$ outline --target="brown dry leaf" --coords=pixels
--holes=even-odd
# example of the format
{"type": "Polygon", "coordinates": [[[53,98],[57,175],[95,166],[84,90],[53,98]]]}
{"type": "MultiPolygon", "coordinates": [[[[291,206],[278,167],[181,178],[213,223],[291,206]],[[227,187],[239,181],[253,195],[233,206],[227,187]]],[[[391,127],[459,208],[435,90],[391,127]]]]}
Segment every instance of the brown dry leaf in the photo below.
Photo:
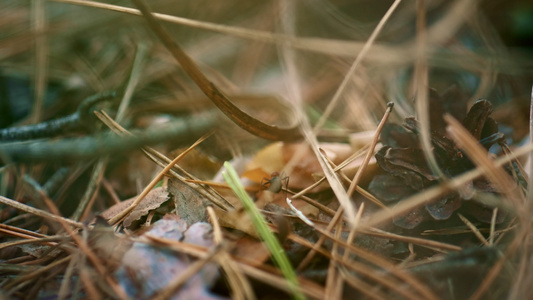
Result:
{"type": "MultiPolygon", "coordinates": [[[[302,158],[295,165],[290,175],[289,188],[302,189],[314,184],[318,178],[324,177],[323,170],[311,149],[306,144],[300,143],[298,144],[285,144],[283,151],[287,162],[299,151],[304,151],[302,158]]],[[[320,147],[325,153],[328,158],[336,165],[340,164],[351,156],[355,151],[350,145],[339,143],[321,143],[320,147]]],[[[363,161],[365,157],[361,157],[343,168],[343,172],[349,177],[353,177],[363,161]]],[[[330,187],[326,181],[312,190],[310,192],[318,192],[330,187]]],[[[376,165],[374,158],[370,160],[368,168],[376,165]]]]}
{"type": "Polygon", "coordinates": [[[142,201],[130,214],[128,217],[126,217],[123,223],[125,227],[129,227],[133,222],[138,220],[142,217],[146,215],[152,210],[159,208],[163,203],[169,200],[169,195],[166,187],[158,187],[149,192],[147,196],[142,201]]]}
{"type": "MultiPolygon", "coordinates": [[[[150,211],[158,208],[165,202],[169,199],[169,194],[166,187],[158,187],[149,192],[145,198],[141,202],[130,214],[128,217],[126,217],[123,223],[126,228],[130,227],[133,222],[138,220],[149,213],[150,211]]],[[[98,215],[107,220],[108,220],[127,208],[135,201],[136,197],[134,197],[114,205],[108,209],[103,212],[98,215]]]]}
{"type": "Polygon", "coordinates": [[[168,190],[175,202],[177,215],[181,217],[189,226],[195,223],[207,221],[206,210],[207,205],[211,205],[211,202],[203,196],[193,189],[180,181],[176,179],[170,179],[168,185],[168,190]]]}
{"type": "MultiPolygon", "coordinates": [[[[342,170],[347,177],[349,178],[353,178],[361,166],[364,161],[365,157],[364,156],[360,156],[345,166],[342,170]]],[[[377,164],[376,158],[373,156],[369,161],[367,166],[365,169],[365,174],[374,174],[379,170],[379,166],[377,164]]],[[[365,181],[364,177],[360,182],[360,184],[365,181]]]]}
{"type": "MultiPolygon", "coordinates": [[[[289,188],[298,189],[303,189],[311,185],[316,182],[316,174],[323,174],[322,167],[311,149],[306,143],[295,143],[284,145],[283,151],[285,163],[289,161],[296,155],[300,155],[301,158],[293,165],[292,173],[290,173],[289,188]]],[[[310,191],[313,192],[317,192],[325,189],[329,187],[327,183],[325,182],[310,191]]],[[[333,160],[335,154],[325,149],[329,158],[333,160]]]]}
{"type": "MultiPolygon", "coordinates": [[[[269,145],[258,152],[247,165],[245,172],[241,175],[257,183],[261,183],[262,180],[270,178],[272,172],[280,172],[284,169],[285,165],[297,155],[301,157],[294,165],[289,176],[288,188],[293,189],[303,189],[311,185],[316,182],[317,178],[323,177],[323,170],[311,149],[304,142],[298,143],[287,143],[277,142],[269,145]]],[[[358,137],[354,136],[354,146],[341,143],[321,143],[320,146],[325,152],[329,159],[336,164],[340,164],[356,151],[353,148],[358,149],[364,146],[364,142],[369,134],[358,137]]],[[[353,176],[363,161],[362,157],[345,166],[343,170],[349,176],[353,176]]],[[[313,189],[311,192],[319,192],[329,187],[325,181],[324,183],[313,189]]],[[[370,165],[375,166],[375,159],[371,159],[370,165]]]]}
{"type": "Polygon", "coordinates": [[[228,228],[236,229],[256,238],[260,238],[255,230],[251,220],[248,215],[243,209],[239,210],[235,210],[227,212],[220,209],[216,207],[214,207],[217,216],[219,220],[220,226],[228,228]]]}
{"type": "Polygon", "coordinates": [[[130,206],[133,201],[135,201],[136,197],[132,197],[132,198],[122,201],[112,206],[99,214],[99,216],[105,219],[106,220],[108,220],[122,211],[130,206]]]}
{"type": "Polygon", "coordinates": [[[242,176],[247,178],[253,181],[253,182],[260,183],[263,178],[268,178],[272,172],[279,172],[284,168],[285,162],[283,152],[284,143],[280,142],[276,142],[268,145],[256,153],[252,160],[247,164],[246,169],[242,176]]]}

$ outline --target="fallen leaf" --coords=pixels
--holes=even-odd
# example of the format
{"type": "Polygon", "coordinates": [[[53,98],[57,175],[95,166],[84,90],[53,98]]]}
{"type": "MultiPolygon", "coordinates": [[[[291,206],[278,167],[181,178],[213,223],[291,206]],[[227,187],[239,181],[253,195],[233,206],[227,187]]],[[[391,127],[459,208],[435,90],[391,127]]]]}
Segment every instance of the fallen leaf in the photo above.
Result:
{"type": "Polygon", "coordinates": [[[222,227],[235,229],[245,233],[255,238],[259,238],[254,226],[248,214],[243,209],[230,211],[228,212],[222,210],[214,206],[215,212],[217,216],[222,227]]]}
{"type": "Polygon", "coordinates": [[[276,142],[268,145],[257,152],[254,156],[248,163],[246,166],[245,173],[243,173],[243,177],[249,178],[251,180],[259,184],[263,177],[270,176],[270,174],[274,172],[278,172],[282,170],[285,164],[283,153],[284,149],[284,143],[280,142],[276,142]],[[245,177],[244,174],[248,174],[245,177]]]}
{"type": "MultiPolygon", "coordinates": [[[[132,224],[134,222],[147,215],[151,211],[160,207],[164,203],[169,200],[169,194],[166,187],[158,187],[149,192],[146,196],[132,212],[125,218],[123,223],[124,227],[129,228],[132,224]]],[[[106,220],[110,219],[122,211],[128,208],[135,200],[137,196],[124,201],[122,201],[112,206],[103,212],[98,215],[106,220]]]]}
{"type": "MultiPolygon", "coordinates": [[[[317,181],[317,178],[324,177],[322,168],[314,153],[306,143],[286,143],[278,142],[269,145],[258,152],[248,163],[245,170],[241,176],[251,180],[257,184],[271,178],[271,174],[275,172],[280,173],[289,161],[293,162],[291,173],[285,175],[289,176],[288,187],[290,189],[299,190],[308,187],[317,181]],[[297,160],[293,161],[296,156],[297,160]]],[[[320,146],[333,163],[339,164],[352,155],[356,150],[363,146],[362,141],[366,141],[373,132],[368,132],[359,137],[354,137],[353,146],[343,143],[321,143],[320,146]]],[[[343,170],[347,176],[353,177],[363,161],[364,156],[347,165],[343,170]]],[[[326,181],[311,190],[310,192],[318,192],[330,188],[326,181]]],[[[375,160],[373,157],[369,165],[371,169],[375,164],[375,160]]]]}
{"type": "Polygon", "coordinates": [[[178,215],[190,225],[191,225],[197,222],[202,222],[207,220],[206,211],[206,207],[212,203],[210,201],[193,189],[180,181],[176,179],[170,179],[168,185],[168,191],[173,198],[175,203],[177,216],[178,215]]]}
{"type": "Polygon", "coordinates": [[[149,192],[147,195],[131,213],[125,218],[123,223],[126,228],[130,227],[133,222],[138,220],[142,217],[146,215],[152,210],[159,208],[163,203],[169,200],[169,194],[166,187],[158,187],[149,192]]]}

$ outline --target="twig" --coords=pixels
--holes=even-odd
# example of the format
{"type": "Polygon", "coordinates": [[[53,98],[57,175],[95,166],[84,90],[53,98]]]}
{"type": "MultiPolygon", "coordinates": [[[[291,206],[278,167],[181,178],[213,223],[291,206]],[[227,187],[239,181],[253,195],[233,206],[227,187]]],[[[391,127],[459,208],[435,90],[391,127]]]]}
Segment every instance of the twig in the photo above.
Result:
{"type": "Polygon", "coordinates": [[[112,91],[113,92],[104,92],[96,94],[85,99],[78,107],[76,112],[70,115],[60,118],[36,124],[16,127],[11,127],[0,130],[0,141],[28,140],[33,139],[51,137],[60,134],[83,130],[87,131],[91,128],[92,112],[92,107],[99,103],[116,97],[116,92],[112,91]]]}
{"type": "MultiPolygon", "coordinates": [[[[380,123],[369,148],[366,155],[364,162],[359,169],[350,185],[351,190],[355,189],[363,171],[364,171],[364,168],[368,163],[379,138],[380,132],[384,125],[393,107],[393,103],[389,103],[387,110],[385,114],[380,123]]],[[[321,236],[315,244],[312,249],[301,262],[297,269],[302,270],[307,266],[316,253],[316,249],[321,247],[322,243],[325,241],[325,237],[321,236]]],[[[345,210],[343,206],[338,209],[329,225],[328,224],[327,232],[330,232],[338,221],[340,220],[345,210]]],[[[355,223],[357,218],[356,215],[351,216],[347,214],[348,221],[349,221],[353,228],[357,227],[358,223],[355,223]]],[[[350,193],[350,188],[347,192],[350,193]]]]}
{"type": "Polygon", "coordinates": [[[496,220],[498,213],[498,208],[493,208],[493,211],[491,219],[489,237],[489,245],[494,245],[495,231],[496,224],[496,220]]]}
{"type": "MultiPolygon", "coordinates": [[[[214,190],[208,186],[198,185],[187,181],[187,179],[199,180],[178,165],[176,165],[168,172],[173,176],[191,188],[195,190],[204,196],[216,205],[226,211],[234,207],[214,190]],[[179,175],[184,173],[184,176],[179,175]]],[[[133,136],[132,134],[117,123],[104,112],[95,112],[98,118],[107,126],[120,136],[133,136]]],[[[152,148],[146,146],[141,149],[148,158],[163,168],[171,162],[169,158],[152,148]]]]}
{"type": "Polygon", "coordinates": [[[86,137],[70,139],[65,139],[54,142],[46,141],[38,141],[27,143],[6,143],[0,144],[0,154],[14,161],[24,161],[24,162],[45,160],[49,162],[52,161],[60,161],[98,157],[107,154],[111,154],[134,150],[142,146],[157,144],[169,139],[182,139],[186,136],[191,136],[203,134],[212,128],[216,124],[212,118],[204,116],[178,120],[156,129],[150,129],[133,136],[119,137],[102,134],[95,137],[86,137]]]}
{"type": "MultiPolygon", "coordinates": [[[[111,289],[115,292],[117,297],[121,299],[128,299],[127,295],[122,286],[117,283],[115,278],[108,273],[101,260],[91,248],[84,238],[83,240],[79,235],[77,231],[73,230],[65,220],[65,218],[59,218],[57,220],[66,232],[73,240],[80,249],[86,256],[100,276],[102,276],[111,289]]],[[[43,193],[41,195],[45,203],[53,214],[59,216],[59,211],[51,199],[50,199],[43,193]]]]}
{"type": "Polygon", "coordinates": [[[0,195],[0,203],[4,204],[25,212],[44,218],[50,220],[60,222],[60,221],[64,222],[69,225],[73,226],[77,228],[83,228],[83,224],[63,217],[57,216],[48,212],[26,205],[8,198],[0,195]]]}
{"type": "Polygon", "coordinates": [[[387,104],[387,109],[379,124],[377,128],[373,139],[364,160],[353,179],[347,192],[349,196],[351,196],[359,182],[362,177],[363,173],[367,166],[374,152],[374,149],[379,139],[380,134],[392,111],[394,104],[392,101],[387,104]]]}
{"type": "Polygon", "coordinates": [[[213,239],[215,244],[223,249],[215,258],[227,276],[227,280],[232,292],[232,299],[239,300],[255,300],[256,298],[250,283],[231,256],[224,248],[224,239],[221,227],[214,209],[211,205],[206,208],[209,220],[213,227],[213,239]]]}
{"type": "Polygon", "coordinates": [[[478,228],[467,219],[467,218],[460,214],[458,214],[458,215],[461,220],[474,234],[481,242],[483,245],[488,246],[489,246],[489,243],[481,233],[478,228]]]}
{"type": "Polygon", "coordinates": [[[148,7],[143,0],[132,0],[142,13],[150,28],[158,37],[169,51],[191,78],[210,100],[229,118],[237,125],[251,133],[260,137],[271,140],[277,140],[292,141],[302,138],[299,127],[299,122],[291,127],[287,128],[283,128],[269,125],[249,115],[234,105],[224,93],[213,83],[208,80],[193,61],[172,38],[169,34],[155,18],[148,7]]]}

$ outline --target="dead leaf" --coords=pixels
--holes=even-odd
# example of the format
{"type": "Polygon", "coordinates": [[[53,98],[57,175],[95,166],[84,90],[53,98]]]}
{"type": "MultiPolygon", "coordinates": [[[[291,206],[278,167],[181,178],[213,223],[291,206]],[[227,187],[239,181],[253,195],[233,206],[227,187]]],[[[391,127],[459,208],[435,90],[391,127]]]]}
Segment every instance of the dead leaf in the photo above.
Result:
{"type": "Polygon", "coordinates": [[[267,177],[274,172],[278,172],[282,170],[285,164],[283,153],[283,149],[284,143],[280,142],[276,142],[268,145],[256,153],[250,162],[247,164],[245,172],[256,170],[261,170],[263,176],[259,177],[255,175],[251,177],[244,176],[255,182],[259,183],[264,176],[265,173],[267,177]]]}
{"type": "MultiPolygon", "coordinates": [[[[149,192],[147,195],[133,211],[125,219],[123,223],[125,228],[129,228],[132,224],[134,222],[147,215],[151,211],[160,207],[164,203],[169,200],[169,194],[166,187],[158,187],[149,192]]],[[[114,205],[100,214],[99,216],[107,220],[111,219],[113,217],[131,205],[135,201],[136,197],[126,200],[114,205]]]]}
{"type": "MultiPolygon", "coordinates": [[[[257,153],[246,166],[246,170],[242,173],[242,177],[245,177],[258,184],[267,179],[271,178],[271,174],[275,172],[281,173],[287,163],[293,160],[296,154],[300,157],[294,164],[290,174],[285,174],[289,177],[288,188],[297,190],[305,188],[316,182],[317,178],[323,177],[323,173],[322,168],[314,153],[306,143],[286,143],[279,142],[268,145],[257,153]]],[[[361,141],[368,139],[368,132],[364,135],[359,137],[354,137],[354,146],[342,143],[321,143],[320,146],[325,152],[329,159],[335,164],[339,164],[345,160],[355,152],[354,147],[359,150],[362,145],[361,141]]],[[[353,176],[363,161],[363,157],[346,166],[343,170],[348,176],[353,176]]],[[[330,188],[326,181],[309,192],[318,192],[330,188]]],[[[368,164],[375,167],[375,158],[368,164]]]]}
{"type": "Polygon", "coordinates": [[[169,200],[169,194],[166,187],[158,187],[149,192],[139,205],[131,212],[129,216],[125,218],[123,223],[126,228],[130,227],[133,222],[138,220],[142,217],[146,215],[152,210],[159,208],[163,203],[169,200]]]}
{"type": "Polygon", "coordinates": [[[174,200],[176,208],[176,212],[189,226],[197,222],[204,222],[207,220],[206,211],[206,206],[212,203],[210,201],[190,187],[176,179],[170,179],[168,185],[168,191],[174,200]]]}
{"type": "Polygon", "coordinates": [[[217,216],[222,227],[235,229],[245,233],[255,238],[259,238],[259,237],[248,214],[243,209],[230,211],[227,212],[215,207],[215,212],[217,216]]]}
{"type": "Polygon", "coordinates": [[[126,209],[135,201],[136,197],[134,197],[120,202],[114,205],[102,212],[97,216],[99,216],[106,220],[110,219],[122,211],[126,209]]]}

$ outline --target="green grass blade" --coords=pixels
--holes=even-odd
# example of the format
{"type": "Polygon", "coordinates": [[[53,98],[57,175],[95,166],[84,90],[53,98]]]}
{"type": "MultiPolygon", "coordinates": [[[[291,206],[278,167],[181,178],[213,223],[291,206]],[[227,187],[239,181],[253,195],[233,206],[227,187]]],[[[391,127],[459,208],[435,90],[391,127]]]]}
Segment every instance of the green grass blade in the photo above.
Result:
{"type": "Polygon", "coordinates": [[[225,162],[224,165],[226,171],[222,173],[224,178],[242,203],[246,211],[251,218],[253,224],[259,235],[264,241],[267,247],[271,253],[274,261],[280,269],[282,273],[287,280],[292,291],[295,299],[306,299],[300,289],[297,288],[299,284],[297,278],[296,274],[286,255],[282,247],[275,236],[270,230],[265,220],[257,208],[252,200],[246,192],[240,181],[238,174],[229,162],[225,162]]]}

